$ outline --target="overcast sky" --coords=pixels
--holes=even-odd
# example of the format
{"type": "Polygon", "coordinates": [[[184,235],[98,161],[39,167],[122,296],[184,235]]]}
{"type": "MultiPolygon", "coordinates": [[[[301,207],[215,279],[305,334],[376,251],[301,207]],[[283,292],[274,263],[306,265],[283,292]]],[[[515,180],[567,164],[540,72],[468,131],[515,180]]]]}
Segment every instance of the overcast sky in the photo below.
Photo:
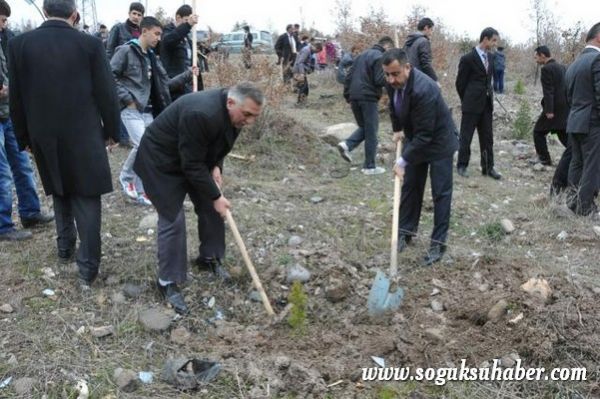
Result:
{"type": "MultiPolygon", "coordinates": [[[[478,38],[482,29],[487,26],[494,26],[503,37],[509,37],[512,42],[525,42],[532,36],[530,12],[531,0],[508,0],[489,2],[478,0],[351,0],[354,19],[368,13],[370,7],[381,8],[387,13],[391,22],[402,22],[413,5],[419,5],[426,8],[430,17],[442,22],[456,33],[465,34],[474,39],[478,38]]],[[[335,0],[302,0],[298,1],[280,0],[197,0],[202,26],[210,25],[215,31],[223,32],[229,31],[236,21],[246,20],[255,28],[282,31],[287,23],[305,22],[307,26],[313,26],[327,34],[335,32],[335,0]]],[[[547,7],[553,10],[554,15],[560,18],[561,26],[568,27],[581,20],[587,29],[597,22],[599,18],[590,0],[546,0],[547,7]]],[[[114,22],[125,20],[127,15],[129,0],[96,0],[99,21],[111,26],[114,22]]],[[[13,10],[11,18],[17,24],[22,18],[41,23],[41,18],[33,6],[28,5],[26,0],[8,0],[13,10]]],[[[160,5],[171,15],[186,1],[174,0],[147,0],[149,14],[153,14],[160,5]]],[[[41,7],[43,0],[34,0],[41,7]]]]}

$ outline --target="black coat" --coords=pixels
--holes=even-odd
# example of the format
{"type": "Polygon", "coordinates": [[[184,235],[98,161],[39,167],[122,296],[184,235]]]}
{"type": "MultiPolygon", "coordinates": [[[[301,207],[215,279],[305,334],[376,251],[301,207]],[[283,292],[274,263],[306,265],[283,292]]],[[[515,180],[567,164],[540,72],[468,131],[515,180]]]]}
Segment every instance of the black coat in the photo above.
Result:
{"type": "Polygon", "coordinates": [[[344,96],[347,101],[365,101],[378,102],[382,95],[382,89],[386,84],[381,61],[385,49],[381,46],[377,44],[362,53],[355,58],[351,67],[346,74],[344,86],[344,96]]]}
{"type": "Polygon", "coordinates": [[[543,110],[535,126],[534,130],[539,131],[544,131],[565,130],[569,110],[567,104],[565,78],[566,68],[551,58],[541,69],[541,81],[543,92],[543,98],[541,102],[543,110]],[[546,113],[553,113],[555,116],[551,119],[546,118],[546,113]]]}
{"type": "MultiPolygon", "coordinates": [[[[192,28],[190,24],[186,23],[182,23],[177,28],[173,23],[169,23],[164,29],[160,45],[160,58],[163,65],[167,72],[168,76],[172,78],[188,70],[192,64],[192,60],[187,55],[192,52],[192,42],[189,37],[192,28]]],[[[175,90],[171,93],[174,100],[184,94],[191,92],[191,86],[188,85],[179,90],[175,90]]],[[[204,90],[202,75],[198,75],[198,90],[204,90]]]]}
{"type": "Polygon", "coordinates": [[[488,69],[487,72],[480,57],[475,48],[472,51],[462,56],[459,63],[457,76],[455,86],[461,101],[462,109],[462,113],[481,114],[484,110],[487,103],[493,110],[493,100],[492,77],[494,59],[493,54],[488,52],[488,69]]]}
{"type": "Polygon", "coordinates": [[[567,133],[581,133],[586,134],[590,132],[592,128],[600,125],[600,52],[592,48],[586,48],[568,68],[565,76],[567,91],[567,99],[570,109],[567,124],[567,133]]]}
{"type": "Polygon", "coordinates": [[[46,194],[65,195],[97,196],[112,191],[111,174],[104,142],[110,138],[118,142],[119,120],[119,110],[115,86],[102,41],[92,36],[78,32],[65,22],[52,20],[43,23],[39,28],[16,37],[9,42],[10,110],[20,148],[30,147],[34,155],[46,194]]]}
{"type": "Polygon", "coordinates": [[[392,124],[394,132],[404,131],[405,137],[402,157],[410,164],[419,164],[425,162],[430,162],[452,157],[458,148],[458,136],[456,127],[448,108],[435,81],[419,70],[413,68],[404,89],[404,95],[399,117],[395,111],[395,89],[388,85],[386,87],[390,101],[389,105],[392,124]]]}
{"type": "MultiPolygon", "coordinates": [[[[289,37],[287,32],[280,35],[275,44],[274,48],[276,53],[278,57],[278,62],[282,62],[284,65],[290,63],[294,61],[294,55],[292,52],[292,46],[291,48],[289,37]]],[[[296,40],[293,35],[292,36],[292,40],[296,40]]],[[[296,51],[299,51],[298,47],[296,51]]]]}
{"type": "Polygon", "coordinates": [[[146,193],[159,213],[170,220],[174,220],[181,209],[186,193],[196,194],[191,198],[198,197],[214,200],[218,198],[221,194],[211,175],[212,169],[216,166],[222,167],[223,160],[232,148],[239,133],[232,125],[226,107],[227,89],[214,89],[186,95],[167,108],[147,129],[140,143],[133,169],[142,179],[146,193]]]}

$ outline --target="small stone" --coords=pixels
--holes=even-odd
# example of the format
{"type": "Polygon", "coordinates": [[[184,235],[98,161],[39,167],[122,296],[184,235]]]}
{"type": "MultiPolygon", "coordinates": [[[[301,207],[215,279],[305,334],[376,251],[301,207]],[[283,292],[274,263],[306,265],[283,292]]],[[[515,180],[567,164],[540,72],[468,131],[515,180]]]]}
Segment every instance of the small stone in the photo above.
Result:
{"type": "Polygon", "coordinates": [[[172,320],[170,316],[159,310],[155,308],[151,308],[141,311],[139,314],[139,320],[142,325],[149,330],[158,331],[164,331],[168,329],[171,324],[172,320]]]}
{"type": "Polygon", "coordinates": [[[533,170],[537,172],[540,172],[545,170],[544,165],[540,164],[541,163],[537,163],[533,165],[533,170]]]}
{"type": "Polygon", "coordinates": [[[0,306],[0,312],[7,313],[13,313],[14,311],[13,307],[9,304],[2,304],[4,305],[0,306]]]}
{"type": "Polygon", "coordinates": [[[442,292],[437,288],[433,288],[432,292],[431,292],[430,296],[435,296],[440,294],[442,292]]]}
{"type": "Polygon", "coordinates": [[[473,278],[477,280],[481,280],[483,277],[481,273],[480,272],[476,272],[473,274],[473,278]]]}
{"type": "Polygon", "coordinates": [[[107,326],[95,327],[91,327],[90,330],[91,335],[97,338],[100,338],[105,337],[109,335],[113,335],[115,332],[114,328],[111,324],[107,326]]]}
{"type": "Polygon", "coordinates": [[[242,277],[244,271],[242,267],[236,266],[234,266],[229,269],[230,274],[234,279],[238,279],[242,277]]]}
{"type": "Polygon", "coordinates": [[[131,392],[135,391],[138,386],[138,378],[137,374],[133,371],[128,369],[116,368],[113,375],[116,384],[121,391],[126,392],[131,392]]]}
{"type": "Polygon", "coordinates": [[[430,305],[432,310],[435,312],[443,312],[445,308],[443,303],[441,301],[437,300],[433,299],[435,300],[432,300],[430,305]]]}
{"type": "Polygon", "coordinates": [[[259,292],[255,290],[251,292],[250,292],[249,296],[248,296],[251,301],[256,302],[262,302],[262,298],[259,292]]]}
{"type": "Polygon", "coordinates": [[[14,389],[17,394],[21,396],[24,396],[30,394],[37,382],[35,379],[26,377],[25,378],[21,378],[16,380],[14,383],[14,389]]]}
{"type": "Polygon", "coordinates": [[[557,240],[562,241],[566,240],[568,237],[568,233],[566,231],[562,231],[556,236],[557,240]]]}
{"type": "Polygon", "coordinates": [[[441,289],[446,289],[446,286],[441,280],[434,278],[431,281],[432,285],[433,285],[441,289]]]}
{"type": "Polygon", "coordinates": [[[599,237],[600,237],[600,226],[593,226],[593,230],[595,234],[599,237]]]}
{"type": "Polygon", "coordinates": [[[314,204],[317,204],[322,202],[325,200],[322,197],[318,196],[314,196],[310,198],[310,202],[314,204]]]}
{"type": "Polygon", "coordinates": [[[334,303],[339,302],[345,299],[349,293],[349,287],[344,281],[336,279],[331,279],[329,285],[325,289],[325,295],[328,300],[334,303]]]}
{"type": "Polygon", "coordinates": [[[139,297],[143,294],[147,287],[130,283],[126,283],[123,288],[123,292],[126,297],[134,299],[139,297]]]}
{"type": "Polygon", "coordinates": [[[425,337],[431,341],[438,342],[442,342],[444,339],[441,329],[437,328],[429,328],[425,330],[425,337]]]}
{"type": "Polygon", "coordinates": [[[311,277],[311,273],[301,265],[297,264],[287,269],[287,273],[286,282],[290,284],[296,281],[303,283],[309,281],[311,277]]]}
{"type": "Polygon", "coordinates": [[[600,295],[600,287],[593,287],[592,290],[596,295],[600,295]]]}
{"type": "Polygon", "coordinates": [[[275,367],[280,370],[284,370],[290,367],[291,362],[289,358],[285,356],[277,356],[275,359],[275,367]]]}
{"type": "Polygon", "coordinates": [[[8,365],[14,366],[18,365],[18,361],[15,355],[13,354],[12,353],[7,362],[8,365]]]}
{"type": "Polygon", "coordinates": [[[511,220],[507,219],[504,219],[500,222],[503,229],[506,234],[510,234],[514,232],[515,228],[511,220]]]}
{"type": "Polygon", "coordinates": [[[524,291],[533,296],[537,296],[545,301],[549,299],[552,293],[552,289],[550,287],[548,283],[545,279],[535,278],[530,278],[526,283],[522,284],[520,288],[524,291]]]}
{"type": "Polygon", "coordinates": [[[121,292],[116,292],[112,294],[111,299],[112,303],[115,304],[125,304],[127,301],[123,293],[121,292]]]}
{"type": "Polygon", "coordinates": [[[208,301],[207,305],[209,309],[210,308],[213,308],[215,306],[216,302],[216,301],[215,297],[211,297],[208,301]]]}
{"type": "Polygon", "coordinates": [[[103,293],[99,293],[95,298],[96,304],[100,306],[104,305],[106,303],[107,299],[106,295],[103,293]]]}
{"type": "Polygon", "coordinates": [[[302,244],[304,240],[300,236],[294,235],[290,237],[288,241],[288,245],[291,247],[297,247],[301,244],[302,244]]]}
{"type": "Polygon", "coordinates": [[[485,292],[489,290],[489,284],[485,283],[483,284],[482,284],[478,286],[478,290],[481,292],[485,292]]]}
{"type": "Polygon", "coordinates": [[[182,345],[188,342],[191,337],[191,333],[184,327],[179,327],[173,330],[172,329],[170,336],[170,340],[175,343],[178,344],[182,345]]]}
{"type": "Polygon", "coordinates": [[[142,219],[139,224],[139,229],[142,230],[146,230],[156,228],[156,227],[158,223],[158,214],[155,212],[148,215],[143,218],[142,219]]]}
{"type": "Polygon", "coordinates": [[[56,275],[53,270],[49,267],[44,267],[46,268],[42,268],[41,270],[47,278],[52,278],[56,277],[56,275]]]}
{"type": "Polygon", "coordinates": [[[503,356],[500,361],[500,365],[503,367],[507,368],[511,368],[515,366],[516,362],[511,356],[507,355],[508,356],[503,356]]]}
{"type": "Polygon", "coordinates": [[[499,301],[488,311],[487,318],[490,321],[495,322],[499,321],[504,315],[505,314],[508,307],[508,304],[506,300],[503,299],[499,301]]]}

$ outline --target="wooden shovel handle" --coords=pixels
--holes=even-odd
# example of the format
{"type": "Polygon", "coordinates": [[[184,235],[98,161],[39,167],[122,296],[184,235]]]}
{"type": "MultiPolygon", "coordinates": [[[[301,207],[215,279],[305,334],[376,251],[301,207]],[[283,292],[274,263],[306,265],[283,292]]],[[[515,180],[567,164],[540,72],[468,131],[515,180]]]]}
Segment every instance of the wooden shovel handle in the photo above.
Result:
{"type": "MultiPolygon", "coordinates": [[[[394,185],[393,214],[392,227],[391,252],[390,277],[395,277],[398,270],[398,252],[397,247],[398,239],[400,198],[401,184],[401,179],[395,174],[394,185]]],[[[396,152],[396,157],[394,163],[401,156],[402,150],[402,142],[400,139],[397,143],[396,152]]]]}
{"type": "Polygon", "coordinates": [[[252,278],[255,287],[258,291],[262,300],[262,302],[266,310],[269,315],[274,315],[274,312],[254,266],[253,265],[239,231],[230,211],[228,210],[226,214],[226,219],[231,229],[237,244],[244,260],[247,268],[252,278]]]}

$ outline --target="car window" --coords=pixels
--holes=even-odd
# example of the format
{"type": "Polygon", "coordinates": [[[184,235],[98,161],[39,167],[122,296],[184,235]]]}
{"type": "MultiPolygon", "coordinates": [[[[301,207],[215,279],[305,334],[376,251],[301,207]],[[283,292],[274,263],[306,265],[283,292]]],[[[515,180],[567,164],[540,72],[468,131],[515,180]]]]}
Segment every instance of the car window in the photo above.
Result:
{"type": "Polygon", "coordinates": [[[232,40],[231,36],[233,35],[229,34],[224,34],[222,37],[222,41],[228,41],[232,40]]]}
{"type": "Polygon", "coordinates": [[[242,34],[233,34],[231,39],[229,40],[236,41],[241,41],[243,40],[243,36],[245,36],[242,34]]]}
{"type": "Polygon", "coordinates": [[[261,32],[261,39],[268,42],[271,41],[271,35],[269,33],[265,32],[261,32]]]}

